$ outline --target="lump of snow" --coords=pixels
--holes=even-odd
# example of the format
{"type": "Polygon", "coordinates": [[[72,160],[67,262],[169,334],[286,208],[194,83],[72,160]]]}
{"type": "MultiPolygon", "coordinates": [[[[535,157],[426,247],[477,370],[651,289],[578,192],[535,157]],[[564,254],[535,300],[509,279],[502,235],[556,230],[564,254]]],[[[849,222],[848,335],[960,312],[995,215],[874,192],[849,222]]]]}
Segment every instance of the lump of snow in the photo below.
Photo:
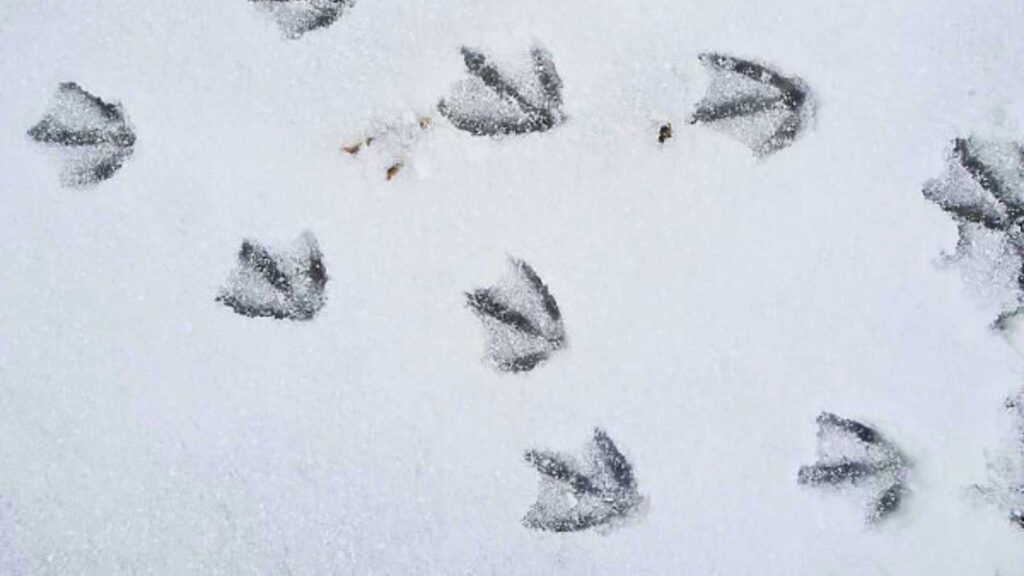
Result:
{"type": "Polygon", "coordinates": [[[295,320],[312,320],[326,303],[325,286],[328,278],[321,253],[314,236],[308,231],[300,235],[290,250],[284,251],[271,250],[252,240],[243,241],[239,256],[239,263],[215,300],[230,307],[237,313],[245,316],[295,320]]]}
{"type": "Polygon", "coordinates": [[[712,76],[708,91],[691,117],[691,123],[707,124],[745,144],[760,158],[791,145],[813,118],[813,104],[808,87],[798,77],[787,77],[762,64],[715,53],[704,53],[699,56],[700,61],[712,76]]]}
{"type": "Polygon", "coordinates": [[[310,31],[330,26],[341,16],[346,9],[354,5],[355,0],[249,0],[258,4],[271,15],[287,38],[296,39],[310,31]]]}
{"type": "Polygon", "coordinates": [[[129,126],[123,109],[120,104],[106,102],[84,90],[74,82],[61,83],[51,106],[44,117],[27,132],[29,137],[56,150],[61,164],[60,176],[63,186],[76,187],[91,185],[111,178],[133,154],[136,136],[129,126]]]}
{"type": "Polygon", "coordinates": [[[950,215],[958,225],[959,240],[953,260],[961,264],[968,277],[978,277],[977,285],[1000,300],[1002,311],[994,326],[1001,328],[1019,312],[1024,296],[1024,259],[1024,243],[1020,225],[1024,219],[1024,149],[1016,142],[994,141],[971,137],[955,139],[949,156],[947,173],[942,177],[928,181],[923,188],[923,195],[950,215]]]}
{"type": "Polygon", "coordinates": [[[638,493],[632,467],[603,430],[595,428],[592,440],[587,446],[582,461],[570,455],[530,449],[524,457],[542,476],[542,484],[538,499],[523,519],[524,526],[532,529],[559,532],[578,531],[600,526],[606,526],[618,519],[629,517],[639,510],[646,500],[638,493]]]}
{"type": "Polygon", "coordinates": [[[375,123],[369,134],[358,141],[341,147],[344,152],[352,156],[369,156],[373,164],[383,173],[386,180],[391,181],[411,160],[411,154],[413,149],[433,123],[431,116],[421,115],[417,117],[386,123],[375,123]]]}
{"type": "Polygon", "coordinates": [[[840,486],[853,485],[869,487],[872,496],[868,511],[868,520],[872,522],[879,521],[898,509],[903,499],[908,462],[899,449],[872,428],[853,420],[845,419],[829,413],[821,413],[817,419],[818,430],[819,458],[817,464],[801,467],[798,473],[798,484],[817,486],[840,486]]]}
{"type": "Polygon", "coordinates": [[[497,286],[467,292],[467,303],[481,319],[488,333],[488,357],[497,369],[507,372],[529,371],[548,358],[554,352],[565,346],[566,337],[559,308],[543,282],[532,268],[522,260],[510,259],[510,271],[497,286]]]}
{"type": "Polygon", "coordinates": [[[511,73],[501,70],[481,52],[464,47],[462,53],[471,77],[457,84],[452,94],[439,103],[437,110],[457,128],[475,135],[505,135],[544,132],[562,123],[565,116],[561,113],[562,98],[562,83],[550,54],[541,48],[533,47],[530,52],[528,69],[511,73]]]}

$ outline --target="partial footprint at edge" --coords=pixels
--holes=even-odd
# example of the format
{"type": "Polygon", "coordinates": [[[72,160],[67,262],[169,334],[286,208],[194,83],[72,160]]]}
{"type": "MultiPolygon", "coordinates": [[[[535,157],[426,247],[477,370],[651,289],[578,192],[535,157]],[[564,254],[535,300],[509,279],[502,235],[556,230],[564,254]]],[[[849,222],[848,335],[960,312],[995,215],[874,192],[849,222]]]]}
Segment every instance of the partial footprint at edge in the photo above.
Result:
{"type": "Polygon", "coordinates": [[[958,226],[959,236],[956,251],[949,260],[959,265],[969,284],[987,297],[998,301],[1001,311],[993,326],[1004,329],[1020,312],[1024,299],[1024,154],[1024,148],[1017,142],[992,140],[971,137],[954,139],[947,160],[948,168],[943,176],[925,183],[922,195],[948,213],[958,226]]]}
{"type": "Polygon", "coordinates": [[[1024,389],[1006,401],[1006,408],[1012,417],[1014,433],[1003,449],[992,454],[988,462],[988,482],[970,487],[972,492],[983,501],[998,509],[1011,523],[1019,528],[1024,529],[1024,389]]]}
{"type": "Polygon", "coordinates": [[[544,132],[561,124],[566,119],[562,111],[562,82],[551,56],[546,50],[535,46],[530,50],[528,61],[514,71],[498,66],[493,60],[479,51],[463,46],[462,53],[470,77],[456,84],[451,94],[438,104],[438,111],[457,128],[478,136],[520,135],[535,132],[544,132]]]}
{"type": "Polygon", "coordinates": [[[335,23],[345,12],[355,4],[355,0],[250,0],[271,16],[277,23],[283,35],[290,39],[297,39],[311,31],[328,27],[335,23]]]}

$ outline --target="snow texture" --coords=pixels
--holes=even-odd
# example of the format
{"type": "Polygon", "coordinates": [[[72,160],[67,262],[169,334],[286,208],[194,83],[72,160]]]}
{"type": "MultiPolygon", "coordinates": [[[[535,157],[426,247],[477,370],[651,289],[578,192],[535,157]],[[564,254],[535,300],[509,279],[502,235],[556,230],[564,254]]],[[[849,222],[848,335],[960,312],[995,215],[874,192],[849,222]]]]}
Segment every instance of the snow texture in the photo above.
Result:
{"type": "MultiPolygon", "coordinates": [[[[857,2],[674,0],[575,0],[358,2],[333,23],[293,40],[282,36],[267,5],[241,0],[2,0],[0,9],[0,259],[0,574],[109,576],[220,575],[840,575],[1015,576],[1024,572],[1024,531],[1012,522],[1017,477],[1018,445],[1004,402],[1024,383],[1024,328],[1017,317],[995,332],[991,321],[1018,306],[1017,264],[1005,232],[974,223],[993,260],[957,259],[958,222],[921,193],[925,181],[945,178],[954,138],[1004,144],[1024,142],[1024,7],[1017,1],[914,0],[857,2]],[[810,87],[816,115],[792,145],[760,159],[716,123],[688,123],[717,77],[698,58],[708,52],[754,61],[810,87]],[[572,533],[530,529],[522,522],[549,480],[522,457],[532,448],[593,474],[589,434],[598,424],[631,465],[643,504],[619,520],[572,533]],[[473,137],[436,112],[472,75],[458,51],[471,46],[515,86],[538,86],[528,49],[544,45],[561,78],[559,124],[543,132],[473,137]],[[122,111],[138,142],[116,175],[84,190],[64,188],[51,161],[68,147],[36,143],[25,132],[50,113],[55,89],[68,80],[122,111]],[[466,290],[527,284],[506,268],[509,253],[529,263],[557,301],[568,343],[531,371],[508,375],[488,360],[488,321],[467,308],[466,290]],[[854,485],[800,485],[798,469],[816,464],[815,418],[824,410],[868,424],[912,461],[899,510],[872,524],[864,521],[881,492],[867,478],[854,485]],[[308,248],[295,237],[313,230],[327,272],[326,303],[311,322],[249,318],[214,300],[230,284],[243,238],[263,248],[286,277],[308,248]],[[354,155],[343,151],[386,127],[415,135],[407,148],[387,135],[354,155]],[[385,172],[397,159],[405,164],[389,182],[385,172]]],[[[262,273],[239,267],[270,302],[287,302],[262,273]]],[[[862,462],[872,451],[852,441],[847,457],[862,462]]]]}
{"type": "Polygon", "coordinates": [[[636,513],[644,503],[644,498],[638,493],[632,467],[605,432],[596,428],[581,462],[569,455],[537,450],[527,451],[525,458],[542,476],[541,491],[537,501],[523,519],[523,524],[530,529],[558,532],[573,532],[606,525],[636,513]]]}
{"type": "Polygon", "coordinates": [[[493,287],[475,290],[467,294],[467,303],[482,321],[488,334],[487,346],[489,359],[498,370],[508,372],[522,372],[529,371],[548,359],[552,353],[566,346],[566,336],[560,311],[556,302],[546,286],[534,270],[525,262],[513,258],[509,260],[510,270],[500,283],[493,287]]]}
{"type": "Polygon", "coordinates": [[[43,118],[28,131],[29,137],[35,141],[56,148],[61,165],[60,177],[63,184],[69,187],[78,187],[96,184],[112,177],[133,153],[137,137],[128,125],[122,106],[108,103],[89,93],[73,82],[66,82],[59,85],[52,107],[43,118]]]}

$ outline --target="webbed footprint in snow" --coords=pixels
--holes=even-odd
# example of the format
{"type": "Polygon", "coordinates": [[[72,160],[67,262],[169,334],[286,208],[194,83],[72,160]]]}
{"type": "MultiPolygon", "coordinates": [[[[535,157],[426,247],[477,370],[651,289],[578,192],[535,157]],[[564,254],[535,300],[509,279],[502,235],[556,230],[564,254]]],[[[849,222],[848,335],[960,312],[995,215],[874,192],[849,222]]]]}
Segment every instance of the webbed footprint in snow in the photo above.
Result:
{"type": "Polygon", "coordinates": [[[530,370],[549,358],[551,354],[565,346],[566,337],[560,311],[555,300],[544,283],[530,266],[521,260],[510,259],[510,271],[497,286],[475,290],[467,294],[467,302],[482,321],[488,333],[488,358],[498,370],[508,372],[521,372],[530,370]]]}
{"type": "Polygon", "coordinates": [[[1024,238],[1021,226],[1024,221],[1024,149],[1017,142],[997,141],[971,137],[954,139],[949,156],[947,172],[941,178],[928,181],[923,188],[923,195],[950,215],[958,225],[959,239],[952,261],[958,263],[972,286],[998,300],[1002,310],[994,325],[1002,329],[1012,317],[1017,315],[1024,300],[1024,238]]]}
{"type": "Polygon", "coordinates": [[[76,83],[68,82],[60,84],[51,107],[43,118],[28,131],[28,136],[35,141],[51,147],[56,151],[61,165],[60,176],[62,184],[69,187],[78,187],[95,184],[111,178],[133,154],[136,137],[129,125],[121,104],[106,102],[84,90],[76,83]]]}
{"type": "Polygon", "coordinates": [[[285,36],[291,39],[296,39],[308,32],[332,25],[346,10],[355,4],[355,0],[250,0],[258,5],[272,16],[285,36]]]}
{"type": "Polygon", "coordinates": [[[550,54],[545,50],[535,47],[530,50],[528,68],[512,72],[500,68],[481,52],[464,46],[462,53],[470,77],[456,84],[451,95],[441,101],[438,106],[438,111],[457,128],[475,135],[511,135],[546,131],[562,123],[565,118],[561,111],[562,99],[562,83],[550,54]]]}
{"type": "Polygon", "coordinates": [[[267,248],[255,241],[244,240],[239,254],[237,266],[216,298],[220,302],[230,307],[237,313],[245,316],[295,320],[312,320],[326,302],[325,288],[328,277],[316,239],[310,232],[304,232],[289,250],[276,250],[267,248]]]}
{"type": "Polygon", "coordinates": [[[610,524],[616,520],[632,516],[644,505],[645,499],[638,491],[632,467],[603,430],[596,428],[582,458],[549,451],[529,450],[524,457],[542,476],[542,484],[538,499],[523,519],[524,526],[538,530],[561,532],[578,531],[610,524]]]}
{"type": "Polygon", "coordinates": [[[817,418],[819,459],[815,465],[801,467],[798,473],[798,483],[803,485],[840,487],[855,486],[866,489],[871,495],[867,517],[870,522],[879,521],[897,510],[902,503],[906,490],[905,483],[909,463],[896,446],[884,438],[874,429],[856,421],[842,418],[830,413],[822,413],[817,418]]]}
{"type": "Polygon", "coordinates": [[[704,53],[698,57],[712,77],[707,93],[691,117],[691,124],[699,123],[708,125],[747,145],[759,157],[764,157],[792,144],[813,119],[814,107],[809,89],[801,78],[785,76],[765,65],[716,53],[704,53]]]}

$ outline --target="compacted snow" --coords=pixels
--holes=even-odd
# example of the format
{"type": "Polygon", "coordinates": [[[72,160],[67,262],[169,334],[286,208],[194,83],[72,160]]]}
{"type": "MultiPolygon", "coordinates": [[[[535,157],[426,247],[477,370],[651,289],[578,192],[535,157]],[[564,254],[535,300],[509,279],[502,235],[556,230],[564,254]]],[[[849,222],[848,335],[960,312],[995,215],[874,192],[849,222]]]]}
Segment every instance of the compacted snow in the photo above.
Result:
{"type": "Polygon", "coordinates": [[[305,574],[1024,575],[1022,353],[1018,199],[1024,131],[1024,5],[1016,1],[921,0],[820,3],[807,1],[359,0],[2,0],[0,9],[0,446],[0,574],[305,574]]]}

